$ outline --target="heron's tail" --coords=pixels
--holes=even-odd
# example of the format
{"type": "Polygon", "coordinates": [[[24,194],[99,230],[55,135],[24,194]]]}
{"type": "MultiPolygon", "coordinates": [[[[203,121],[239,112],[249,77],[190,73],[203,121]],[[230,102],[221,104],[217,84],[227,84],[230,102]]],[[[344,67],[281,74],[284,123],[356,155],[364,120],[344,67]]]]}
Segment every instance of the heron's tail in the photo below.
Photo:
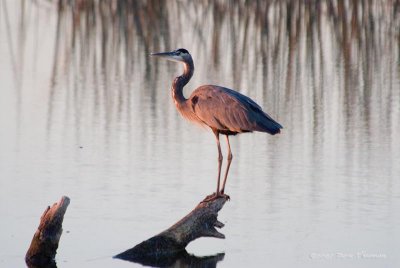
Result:
{"type": "Polygon", "coordinates": [[[265,114],[265,118],[264,116],[258,123],[257,121],[257,126],[256,131],[265,132],[266,132],[272,135],[278,134],[283,127],[279,123],[272,119],[269,115],[265,114]]]}

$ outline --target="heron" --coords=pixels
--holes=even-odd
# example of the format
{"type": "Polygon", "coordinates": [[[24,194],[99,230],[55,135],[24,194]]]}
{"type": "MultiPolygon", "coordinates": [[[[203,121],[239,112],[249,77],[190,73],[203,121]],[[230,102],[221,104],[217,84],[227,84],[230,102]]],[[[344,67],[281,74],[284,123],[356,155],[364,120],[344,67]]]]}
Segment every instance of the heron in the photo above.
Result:
{"type": "Polygon", "coordinates": [[[234,90],[225,87],[214,85],[203,85],[194,90],[188,100],[183,94],[183,89],[192,77],[194,72],[194,63],[191,55],[185,48],[180,48],[170,52],[150,53],[151,56],[182,63],[184,68],[183,74],[175,78],[172,83],[171,92],[173,101],[180,114],[186,119],[194,123],[209,127],[215,136],[218,152],[218,166],[217,185],[216,192],[209,197],[207,201],[222,197],[230,198],[225,193],[225,187],[230,167],[233,157],[230,146],[229,137],[242,133],[249,133],[255,131],[268,133],[272,135],[278,134],[283,127],[263,110],[254,100],[234,90]],[[222,187],[220,187],[221,167],[223,161],[223,157],[220,144],[220,135],[225,135],[228,150],[227,157],[227,162],[222,187]]]}

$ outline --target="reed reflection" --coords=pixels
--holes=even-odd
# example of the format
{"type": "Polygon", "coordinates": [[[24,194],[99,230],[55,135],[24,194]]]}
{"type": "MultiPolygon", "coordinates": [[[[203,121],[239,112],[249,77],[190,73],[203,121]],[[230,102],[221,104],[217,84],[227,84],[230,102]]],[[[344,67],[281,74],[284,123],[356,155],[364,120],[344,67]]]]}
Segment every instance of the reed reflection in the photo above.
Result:
{"type": "MultiPolygon", "coordinates": [[[[174,66],[168,66],[168,74],[160,72],[164,67],[148,58],[149,52],[168,50],[182,46],[188,48],[195,57],[197,71],[194,80],[196,84],[214,83],[237,89],[260,102],[287,128],[285,141],[266,141],[278,155],[267,164],[272,168],[290,162],[297,163],[300,154],[304,165],[315,167],[304,171],[308,177],[328,176],[339,169],[344,169],[349,175],[369,172],[367,167],[382,163],[378,159],[388,158],[384,165],[390,175],[399,171],[392,162],[399,158],[400,144],[395,134],[400,131],[399,49],[400,1],[287,1],[189,2],[175,1],[58,1],[58,7],[52,88],[50,93],[48,129],[51,137],[51,129],[57,124],[51,117],[59,111],[76,127],[64,131],[72,131],[78,144],[85,125],[90,124],[104,136],[107,148],[115,134],[131,143],[136,140],[137,150],[147,152],[152,150],[151,144],[157,137],[157,129],[162,129],[167,137],[178,137],[182,129],[178,117],[171,107],[168,89],[174,66]]],[[[313,195],[317,197],[320,183],[311,179],[313,195]]],[[[373,176],[380,176],[380,167],[373,176]]]]}
{"type": "MultiPolygon", "coordinates": [[[[242,137],[231,143],[239,155],[243,155],[233,173],[238,179],[233,190],[238,194],[250,192],[248,179],[257,184],[256,199],[261,201],[257,210],[266,212],[259,218],[253,219],[261,231],[250,240],[243,236],[237,237],[240,247],[255,249],[255,256],[263,259],[266,251],[275,252],[274,244],[261,241],[263,235],[279,240],[289,232],[294,238],[284,246],[295,252],[297,262],[311,245],[320,245],[320,237],[335,240],[324,231],[339,227],[340,235],[331,247],[341,246],[339,240],[351,243],[355,247],[364,244],[375,245],[375,238],[385,234],[379,244],[389,253],[397,241],[391,240],[391,233],[396,231],[400,166],[400,139],[400,5],[399,1],[324,0],[320,1],[137,1],[22,0],[18,1],[0,1],[0,29],[4,36],[2,44],[9,52],[5,81],[15,86],[10,91],[6,86],[2,92],[14,104],[9,106],[15,113],[15,120],[5,117],[7,126],[16,126],[16,130],[2,129],[7,135],[2,166],[4,177],[3,200],[15,200],[15,204],[30,203],[17,199],[43,195],[31,187],[33,174],[37,183],[56,191],[60,185],[81,196],[89,196],[84,200],[107,201],[99,214],[114,210],[116,218],[124,214],[129,202],[163,192],[168,207],[175,207],[176,200],[190,199],[187,190],[204,185],[209,186],[207,168],[201,151],[195,156],[187,153],[198,140],[185,130],[191,128],[181,122],[171,102],[169,88],[177,67],[149,59],[148,53],[186,47],[194,57],[196,72],[188,88],[207,83],[223,85],[238,90],[254,99],[286,128],[279,139],[258,136],[241,144],[242,137]],[[286,220],[299,210],[305,225],[286,220]],[[303,226],[320,227],[315,236],[304,233],[303,226]],[[346,236],[351,229],[366,240],[349,240],[346,236]],[[23,151],[13,148],[8,139],[22,144],[23,151]],[[24,188],[27,196],[13,194],[24,188]],[[171,196],[172,189],[183,196],[171,196]],[[254,160],[262,154],[261,163],[254,160]],[[302,243],[310,242],[302,249],[302,243]]],[[[236,216],[248,213],[248,203],[232,212],[232,219],[245,226],[248,218],[236,216]]],[[[240,261],[242,251],[231,244],[229,255],[223,262],[240,261]]],[[[144,230],[151,221],[159,223],[153,218],[135,222],[144,230]]],[[[150,202],[143,207],[142,215],[155,208],[150,202]]],[[[168,217],[169,211],[159,217],[168,217]]],[[[288,256],[278,256],[280,261],[288,256]]]]}
{"type": "MultiPolygon", "coordinates": [[[[180,44],[191,42],[191,49],[198,54],[198,65],[204,77],[227,77],[225,82],[238,89],[244,88],[263,98],[269,107],[291,124],[296,124],[292,117],[296,112],[294,107],[307,107],[300,122],[306,120],[311,122],[314,135],[329,122],[320,116],[331,113],[343,112],[343,132],[355,124],[366,124],[369,131],[385,128],[391,134],[399,115],[395,100],[400,95],[395,85],[398,78],[399,38],[399,2],[329,1],[303,2],[299,1],[279,2],[262,1],[220,2],[112,1],[58,1],[58,12],[51,97],[61,87],[67,86],[73,100],[63,102],[70,107],[64,111],[80,111],[79,105],[89,93],[93,115],[101,114],[100,110],[104,109],[105,130],[110,129],[113,120],[130,114],[132,95],[142,94],[153,104],[149,107],[154,115],[160,99],[157,92],[158,63],[149,61],[148,54],[152,51],[159,51],[176,47],[180,44]],[[386,73],[390,86],[379,89],[376,73],[386,73]],[[370,113],[374,110],[382,114],[372,118],[370,113]],[[395,118],[389,120],[386,113],[395,118]],[[372,94],[381,89],[381,94],[372,94]],[[143,86],[150,90],[139,90],[143,86]],[[74,81],[69,84],[61,81],[74,81]]],[[[49,116],[54,113],[50,103],[49,116]]]]}

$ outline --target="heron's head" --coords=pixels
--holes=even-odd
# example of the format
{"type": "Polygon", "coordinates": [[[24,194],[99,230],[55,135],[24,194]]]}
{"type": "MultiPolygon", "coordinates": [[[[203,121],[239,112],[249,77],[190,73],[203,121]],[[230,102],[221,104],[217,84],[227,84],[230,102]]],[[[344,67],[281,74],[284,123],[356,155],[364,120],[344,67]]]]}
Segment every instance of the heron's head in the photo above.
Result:
{"type": "Polygon", "coordinates": [[[151,53],[150,55],[154,57],[164,58],[164,59],[177,62],[187,62],[192,60],[192,58],[188,51],[186,49],[182,48],[169,52],[155,53],[151,53]]]}

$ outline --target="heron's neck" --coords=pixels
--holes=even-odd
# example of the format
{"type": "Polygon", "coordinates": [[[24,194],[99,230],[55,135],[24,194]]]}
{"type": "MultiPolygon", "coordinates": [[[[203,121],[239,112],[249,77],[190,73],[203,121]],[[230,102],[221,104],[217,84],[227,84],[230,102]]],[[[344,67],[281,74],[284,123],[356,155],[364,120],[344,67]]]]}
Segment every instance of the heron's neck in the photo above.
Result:
{"type": "Polygon", "coordinates": [[[183,63],[184,65],[184,73],[180,76],[175,78],[172,85],[172,97],[174,101],[174,102],[178,109],[185,103],[186,99],[183,94],[183,88],[189,81],[193,75],[194,69],[194,65],[192,60],[183,63]]]}

